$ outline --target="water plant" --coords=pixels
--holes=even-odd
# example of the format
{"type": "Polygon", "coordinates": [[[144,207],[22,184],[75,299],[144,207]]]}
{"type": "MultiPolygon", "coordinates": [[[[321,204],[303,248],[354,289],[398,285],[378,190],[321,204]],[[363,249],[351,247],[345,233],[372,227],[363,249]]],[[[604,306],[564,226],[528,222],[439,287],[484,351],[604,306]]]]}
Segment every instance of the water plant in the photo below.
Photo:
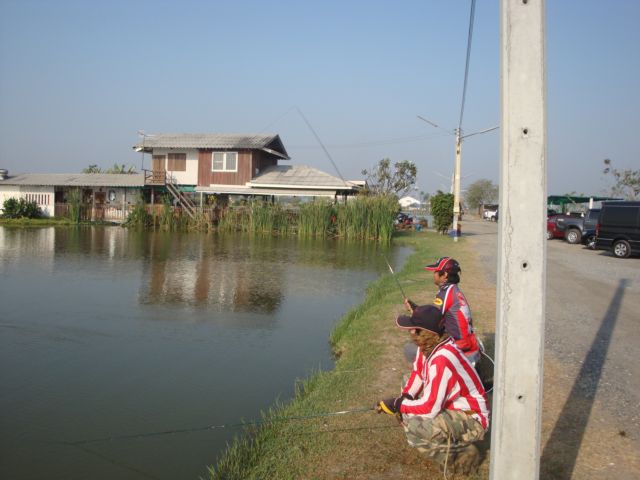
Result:
{"type": "Polygon", "coordinates": [[[124,221],[124,226],[133,227],[147,227],[152,226],[153,222],[153,216],[146,211],[145,204],[140,200],[134,207],[129,214],[125,222],[124,221]]]}
{"type": "Polygon", "coordinates": [[[79,223],[81,219],[81,192],[79,188],[73,188],[68,191],[67,197],[67,201],[69,205],[68,214],[69,219],[76,223],[79,223]]]}

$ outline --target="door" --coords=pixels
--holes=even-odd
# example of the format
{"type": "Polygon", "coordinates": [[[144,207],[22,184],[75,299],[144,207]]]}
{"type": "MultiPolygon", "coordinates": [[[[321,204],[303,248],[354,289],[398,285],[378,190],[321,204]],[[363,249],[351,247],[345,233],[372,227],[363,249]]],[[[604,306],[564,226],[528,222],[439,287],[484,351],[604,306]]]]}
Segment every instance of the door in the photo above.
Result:
{"type": "Polygon", "coordinates": [[[152,180],[154,184],[160,184],[164,185],[165,181],[166,157],[165,155],[152,155],[152,180]]]}
{"type": "Polygon", "coordinates": [[[104,192],[95,192],[94,195],[95,202],[94,207],[95,211],[94,214],[94,219],[99,220],[104,220],[105,216],[104,213],[105,209],[106,193],[104,192]]]}

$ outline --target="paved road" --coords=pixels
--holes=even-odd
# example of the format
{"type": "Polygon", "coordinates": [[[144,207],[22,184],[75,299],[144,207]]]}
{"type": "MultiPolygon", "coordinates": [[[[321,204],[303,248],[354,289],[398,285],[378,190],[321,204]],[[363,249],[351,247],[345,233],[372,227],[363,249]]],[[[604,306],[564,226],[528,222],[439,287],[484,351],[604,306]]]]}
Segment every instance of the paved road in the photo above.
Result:
{"type": "MultiPolygon", "coordinates": [[[[572,479],[640,479],[640,320],[640,258],[618,259],[607,252],[594,251],[559,240],[547,241],[547,311],[545,327],[545,369],[543,417],[543,456],[541,464],[541,478],[572,479]]],[[[487,280],[495,284],[498,224],[465,218],[463,234],[476,248],[487,272],[487,280]]]]}

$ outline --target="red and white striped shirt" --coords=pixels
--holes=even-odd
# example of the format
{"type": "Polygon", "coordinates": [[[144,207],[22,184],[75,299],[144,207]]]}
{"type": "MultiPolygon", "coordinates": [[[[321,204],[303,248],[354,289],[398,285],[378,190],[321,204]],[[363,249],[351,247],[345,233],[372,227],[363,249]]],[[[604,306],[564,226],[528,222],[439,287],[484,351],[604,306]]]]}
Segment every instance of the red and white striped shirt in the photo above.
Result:
{"type": "Polygon", "coordinates": [[[476,371],[464,354],[455,344],[451,338],[438,345],[427,359],[418,347],[411,375],[402,392],[410,394],[415,400],[404,399],[399,410],[404,415],[424,415],[430,418],[434,418],[445,409],[472,412],[471,416],[481,423],[484,429],[488,429],[490,413],[485,391],[481,381],[476,371]]]}

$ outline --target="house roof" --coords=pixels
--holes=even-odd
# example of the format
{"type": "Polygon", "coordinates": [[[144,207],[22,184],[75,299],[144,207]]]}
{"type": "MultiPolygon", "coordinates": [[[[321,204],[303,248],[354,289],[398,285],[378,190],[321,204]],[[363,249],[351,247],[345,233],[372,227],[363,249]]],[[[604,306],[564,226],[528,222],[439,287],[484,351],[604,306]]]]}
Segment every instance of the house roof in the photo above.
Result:
{"type": "Polygon", "coordinates": [[[4,180],[0,180],[0,185],[33,186],[64,186],[87,187],[143,187],[145,183],[144,175],[140,173],[132,174],[108,174],[104,173],[96,174],[70,173],[46,173],[44,174],[35,173],[31,174],[21,174],[9,177],[4,180]]]}
{"type": "Polygon", "coordinates": [[[290,159],[278,134],[227,134],[205,133],[179,133],[177,134],[165,133],[158,134],[145,136],[142,142],[140,142],[132,147],[137,151],[151,152],[155,148],[182,148],[211,149],[260,149],[284,159],[290,159]]]}
{"type": "Polygon", "coordinates": [[[339,191],[328,189],[316,190],[300,188],[257,188],[245,186],[233,185],[213,185],[209,187],[201,187],[199,186],[194,189],[197,192],[236,195],[250,195],[282,196],[319,197],[334,197],[335,195],[344,193],[344,191],[339,191]]]}
{"type": "Polygon", "coordinates": [[[314,168],[303,165],[277,165],[268,167],[249,182],[248,185],[259,188],[301,188],[314,189],[353,190],[358,187],[350,182],[346,182],[339,178],[314,168]]]}

